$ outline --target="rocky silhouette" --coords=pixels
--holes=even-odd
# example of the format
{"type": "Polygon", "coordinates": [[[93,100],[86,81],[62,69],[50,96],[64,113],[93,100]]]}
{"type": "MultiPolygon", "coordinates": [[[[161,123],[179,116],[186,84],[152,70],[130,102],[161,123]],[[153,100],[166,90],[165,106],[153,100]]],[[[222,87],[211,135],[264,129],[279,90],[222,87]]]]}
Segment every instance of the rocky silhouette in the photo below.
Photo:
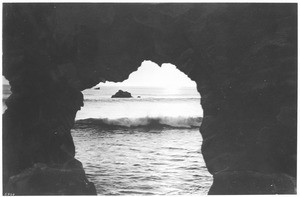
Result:
{"type": "Polygon", "coordinates": [[[130,93],[126,91],[119,90],[118,92],[111,96],[111,98],[132,98],[132,97],[131,93],[130,93]]]}

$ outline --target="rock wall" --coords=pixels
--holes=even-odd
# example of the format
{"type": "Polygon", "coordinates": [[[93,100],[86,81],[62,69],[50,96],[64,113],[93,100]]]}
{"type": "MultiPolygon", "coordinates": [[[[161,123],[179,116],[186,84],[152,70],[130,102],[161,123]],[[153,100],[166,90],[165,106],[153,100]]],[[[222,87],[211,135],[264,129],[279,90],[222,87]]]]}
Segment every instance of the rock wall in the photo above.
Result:
{"type": "Polygon", "coordinates": [[[281,193],[288,194],[296,192],[296,183],[297,105],[297,4],[128,4],[11,4],[5,3],[3,7],[3,74],[10,82],[12,94],[7,101],[8,108],[3,116],[3,175],[4,191],[20,194],[72,194],[95,194],[94,187],[85,177],[81,163],[74,158],[75,148],[70,132],[77,112],[83,104],[83,97],[80,91],[93,86],[102,81],[122,81],[138,68],[143,60],[151,60],[157,63],[173,63],[197,83],[197,87],[202,97],[201,102],[204,112],[204,116],[200,131],[203,137],[202,151],[208,170],[214,177],[214,182],[208,194],[270,194],[281,193]],[[42,187],[34,179],[37,170],[49,172],[50,168],[59,174],[42,184],[46,185],[42,187]],[[70,184],[55,186],[58,177],[67,177],[66,170],[77,179],[72,183],[67,179],[70,184]],[[78,190],[72,190],[75,184],[78,190]]]}

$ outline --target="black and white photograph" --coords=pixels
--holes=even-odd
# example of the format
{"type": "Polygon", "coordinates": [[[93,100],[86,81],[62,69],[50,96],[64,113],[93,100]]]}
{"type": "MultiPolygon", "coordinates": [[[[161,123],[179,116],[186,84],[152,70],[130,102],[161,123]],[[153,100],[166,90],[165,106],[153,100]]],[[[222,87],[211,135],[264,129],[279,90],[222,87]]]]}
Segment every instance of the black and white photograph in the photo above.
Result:
{"type": "Polygon", "coordinates": [[[89,195],[110,196],[235,195],[256,195],[297,194],[297,110],[298,76],[298,3],[292,2],[145,2],[2,2],[2,192],[3,196],[28,195],[89,195]]]}

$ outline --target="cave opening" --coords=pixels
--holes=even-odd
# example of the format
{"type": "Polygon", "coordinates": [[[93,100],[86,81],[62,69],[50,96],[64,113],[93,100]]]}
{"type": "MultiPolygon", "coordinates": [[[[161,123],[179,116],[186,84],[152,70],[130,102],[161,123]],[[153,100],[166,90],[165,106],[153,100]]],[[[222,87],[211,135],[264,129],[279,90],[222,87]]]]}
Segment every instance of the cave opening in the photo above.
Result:
{"type": "Polygon", "coordinates": [[[196,83],[172,64],[164,64],[160,66],[150,61],[144,61],[138,69],[130,74],[127,80],[120,82],[102,82],[95,86],[82,92],[84,96],[84,107],[76,114],[76,123],[72,133],[76,149],[76,158],[81,161],[89,179],[95,184],[98,194],[115,195],[152,194],[156,195],[163,194],[207,194],[212,182],[212,177],[207,171],[201,152],[202,139],[199,130],[203,115],[200,103],[200,95],[197,90],[196,83]],[[119,90],[130,93],[131,98],[121,95],[117,98],[111,98],[119,90]]]}
{"type": "MultiPolygon", "coordinates": [[[[105,162],[93,155],[92,147],[103,149],[103,140],[116,140],[106,149],[118,148],[126,152],[129,144],[128,135],[149,134],[144,138],[136,138],[135,142],[143,146],[150,145],[149,154],[161,154],[162,145],[168,145],[162,136],[163,132],[136,131],[132,129],[110,129],[112,125],[107,123],[110,119],[85,120],[89,126],[77,120],[73,134],[78,153],[82,150],[82,155],[92,160],[89,167],[86,160],[82,159],[84,168],[79,160],[75,159],[75,148],[71,132],[76,114],[83,103],[82,91],[95,85],[102,80],[123,81],[129,74],[136,69],[141,60],[149,58],[160,64],[164,62],[172,62],[192,79],[197,82],[197,88],[201,95],[201,103],[205,113],[200,130],[203,138],[202,153],[210,173],[214,175],[214,182],[208,194],[295,194],[297,186],[297,59],[297,3],[243,4],[171,3],[121,4],[111,3],[50,4],[4,3],[3,8],[3,76],[11,83],[3,88],[3,100],[7,106],[3,116],[2,139],[3,171],[3,195],[79,195],[96,194],[94,185],[89,179],[97,184],[98,193],[109,194],[111,190],[128,194],[152,193],[156,186],[151,183],[161,181],[166,175],[155,176],[153,169],[149,168],[132,176],[132,172],[142,169],[139,162],[129,166],[121,163],[109,169],[118,177],[111,179],[106,175],[105,162]],[[92,122],[97,129],[106,122],[106,132],[92,132],[104,134],[101,139],[89,132],[80,132],[88,137],[76,141],[79,131],[90,128],[92,122]],[[152,134],[157,137],[151,144],[141,140],[150,138],[152,134]],[[123,178],[139,185],[122,185],[123,178]],[[80,145],[88,144],[95,139],[95,144],[86,145],[86,149],[78,149],[80,145]],[[96,177],[104,177],[102,182],[94,181],[96,177]],[[160,141],[160,147],[153,150],[154,145],[160,141]],[[97,168],[97,162],[102,164],[101,168],[97,168]],[[141,178],[138,174],[149,175],[141,178]],[[153,182],[142,184],[144,180],[153,182]],[[126,173],[122,177],[120,171],[126,173]],[[114,184],[122,187],[114,188],[114,184]],[[118,139],[111,136],[119,135],[118,139]],[[89,178],[85,175],[86,168],[89,178]]],[[[115,108],[117,112],[131,112],[133,107],[139,108],[136,101],[134,105],[122,104],[120,98],[108,106],[119,104],[125,108],[115,108]]],[[[122,163],[134,161],[140,156],[135,152],[122,163]]],[[[105,104],[91,99],[77,115],[77,119],[87,108],[89,102],[105,104]]],[[[177,183],[184,189],[186,182],[170,179],[173,184],[177,183]]],[[[183,164],[186,172],[186,163],[175,158],[172,164],[183,164]]],[[[109,158],[117,158],[104,151],[96,152],[109,158]]],[[[184,173],[176,177],[187,180],[192,179],[184,173]]],[[[167,169],[157,164],[157,168],[163,172],[167,169]]],[[[171,185],[166,185],[164,193],[172,194],[167,188],[171,185]]],[[[127,115],[123,122],[131,125],[127,115]]],[[[101,114],[109,114],[107,110],[100,109],[101,114]]],[[[157,125],[159,120],[155,119],[150,126],[157,125]]],[[[133,98],[142,100],[146,98],[139,94],[140,98],[133,98]]],[[[174,137],[173,131],[168,137],[174,137]]],[[[182,145],[191,145],[191,141],[182,145]]],[[[169,93],[176,90],[169,88],[169,93]]],[[[124,152],[117,152],[121,157],[124,152]]],[[[195,132],[200,136],[198,128],[195,132]]],[[[162,163],[160,159],[154,163],[162,163]]]]}

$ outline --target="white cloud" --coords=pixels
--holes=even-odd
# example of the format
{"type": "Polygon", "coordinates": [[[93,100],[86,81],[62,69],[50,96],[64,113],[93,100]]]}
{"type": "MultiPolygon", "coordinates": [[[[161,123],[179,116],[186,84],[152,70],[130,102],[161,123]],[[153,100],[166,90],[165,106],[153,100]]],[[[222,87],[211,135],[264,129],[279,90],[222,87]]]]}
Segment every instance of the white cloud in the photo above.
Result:
{"type": "Polygon", "coordinates": [[[140,67],[139,66],[138,70],[130,74],[128,79],[123,81],[124,82],[116,83],[112,82],[100,83],[102,85],[107,85],[130,86],[134,86],[155,87],[164,87],[168,88],[173,87],[196,87],[196,83],[189,78],[189,77],[179,70],[174,65],[170,64],[164,64],[160,67],[156,64],[154,62],[148,61],[144,61],[140,67]]]}

